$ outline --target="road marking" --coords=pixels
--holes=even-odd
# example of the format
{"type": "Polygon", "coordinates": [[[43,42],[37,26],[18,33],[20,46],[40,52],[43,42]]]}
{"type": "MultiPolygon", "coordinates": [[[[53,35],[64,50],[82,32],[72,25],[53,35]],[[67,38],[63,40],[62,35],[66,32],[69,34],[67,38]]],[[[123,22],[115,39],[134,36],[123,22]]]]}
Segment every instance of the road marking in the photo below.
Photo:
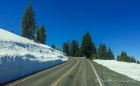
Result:
{"type": "Polygon", "coordinates": [[[99,78],[95,69],[92,63],[88,60],[90,63],[94,71],[97,78],[99,82],[100,86],[102,86],[101,82],[99,78]]]}
{"type": "Polygon", "coordinates": [[[79,61],[78,59],[78,62],[70,69],[58,79],[50,86],[55,86],[66,76],[78,65],[79,61]]]}
{"type": "MultiPolygon", "coordinates": [[[[62,65],[59,65],[54,67],[53,68],[42,71],[36,74],[30,76],[26,78],[19,81],[15,82],[14,83],[9,85],[10,86],[12,86],[24,81],[34,77],[41,74],[51,70],[60,66],[62,65]]],[[[71,58],[68,62],[72,60],[71,58]]],[[[61,64],[63,65],[65,64],[61,64]]]]}

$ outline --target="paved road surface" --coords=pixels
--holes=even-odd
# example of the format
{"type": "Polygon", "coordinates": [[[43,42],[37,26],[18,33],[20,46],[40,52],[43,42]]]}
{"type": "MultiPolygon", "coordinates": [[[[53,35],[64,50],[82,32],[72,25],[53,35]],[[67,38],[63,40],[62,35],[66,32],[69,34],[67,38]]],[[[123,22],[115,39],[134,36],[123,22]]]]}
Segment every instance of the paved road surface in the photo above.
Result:
{"type": "Polygon", "coordinates": [[[8,86],[140,86],[140,82],[136,81],[125,76],[117,73],[108,69],[108,68],[102,66],[90,60],[83,58],[77,58],[71,57],[70,60],[60,65],[44,70],[34,74],[18,80],[10,83],[5,85],[8,86]]]}

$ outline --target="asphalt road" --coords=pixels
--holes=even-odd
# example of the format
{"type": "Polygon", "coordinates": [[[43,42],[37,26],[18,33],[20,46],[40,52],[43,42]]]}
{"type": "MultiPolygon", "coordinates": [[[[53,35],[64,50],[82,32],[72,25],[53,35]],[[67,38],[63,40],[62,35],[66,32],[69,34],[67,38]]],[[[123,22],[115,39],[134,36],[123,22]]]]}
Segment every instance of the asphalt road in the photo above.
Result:
{"type": "Polygon", "coordinates": [[[71,57],[70,60],[60,65],[47,69],[44,70],[39,72],[32,75],[30,75],[24,78],[17,80],[5,85],[6,86],[140,86],[140,82],[134,80],[129,78],[128,77],[115,72],[110,70],[107,68],[92,61],[84,58],[77,58],[71,57]]]}

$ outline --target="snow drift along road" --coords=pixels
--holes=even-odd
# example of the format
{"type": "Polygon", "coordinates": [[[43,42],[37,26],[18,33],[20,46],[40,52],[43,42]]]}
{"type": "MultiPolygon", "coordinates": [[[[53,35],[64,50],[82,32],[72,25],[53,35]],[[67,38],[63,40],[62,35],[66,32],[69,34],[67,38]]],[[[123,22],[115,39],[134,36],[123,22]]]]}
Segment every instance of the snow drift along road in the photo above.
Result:
{"type": "Polygon", "coordinates": [[[135,80],[136,80],[140,81],[140,64],[132,63],[125,62],[121,62],[114,60],[102,60],[96,59],[98,60],[92,60],[100,64],[109,68],[110,69],[119,73],[127,76],[135,80]]]}
{"type": "Polygon", "coordinates": [[[16,35],[10,32],[6,31],[2,29],[0,29],[0,84],[2,84],[8,82],[12,80],[17,79],[24,76],[38,71],[44,69],[61,63],[68,60],[68,59],[65,53],[61,52],[57,50],[53,49],[50,47],[46,45],[40,44],[38,44],[30,40],[16,35]]]}

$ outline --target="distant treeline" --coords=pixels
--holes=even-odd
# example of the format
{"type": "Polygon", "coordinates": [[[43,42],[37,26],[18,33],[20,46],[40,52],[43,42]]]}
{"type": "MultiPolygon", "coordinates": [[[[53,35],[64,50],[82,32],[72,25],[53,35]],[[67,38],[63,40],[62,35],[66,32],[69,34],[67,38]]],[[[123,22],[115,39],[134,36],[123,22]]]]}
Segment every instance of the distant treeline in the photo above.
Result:
{"type": "Polygon", "coordinates": [[[128,54],[124,51],[122,51],[120,55],[117,56],[117,61],[130,62],[134,63],[138,63],[139,65],[140,62],[138,61],[132,56],[131,57],[127,55],[128,54]]]}
{"type": "MultiPolygon", "coordinates": [[[[79,57],[83,56],[90,59],[96,59],[111,60],[115,59],[114,56],[114,55],[110,47],[107,48],[105,44],[101,43],[100,44],[98,48],[98,50],[96,47],[93,41],[92,40],[92,39],[89,32],[87,30],[87,33],[83,36],[81,45],[79,47],[79,45],[78,41],[74,39],[73,41],[72,39],[72,42],[67,41],[62,44],[62,51],[66,53],[67,55],[72,56],[79,57]]],[[[46,44],[46,30],[43,24],[41,27],[38,27],[36,24],[36,22],[35,13],[34,13],[31,3],[29,3],[25,10],[25,11],[22,18],[21,28],[22,28],[21,32],[21,36],[24,37],[29,38],[27,39],[33,40],[38,43],[46,44]]],[[[127,54],[124,50],[120,55],[117,56],[117,60],[119,61],[139,63],[139,61],[135,61],[137,60],[133,57],[127,56],[127,54]]],[[[52,48],[53,48],[57,49],[55,45],[56,44],[52,44],[52,48]]],[[[14,30],[10,31],[13,32],[13,31],[14,30]]],[[[60,50],[59,48],[58,50],[60,50]]]]}
{"type": "MultiPolygon", "coordinates": [[[[83,36],[81,45],[79,47],[79,45],[78,41],[74,39],[74,40],[71,41],[73,42],[69,42],[69,39],[68,41],[63,43],[62,46],[62,51],[66,53],[66,54],[70,56],[80,57],[82,56],[83,58],[83,56],[87,58],[93,59],[97,59],[110,60],[114,60],[115,58],[113,52],[110,47],[107,48],[105,44],[101,43],[100,44],[98,48],[96,48],[95,44],[94,46],[94,41],[93,43],[91,36],[90,38],[90,34],[87,30],[87,33],[83,36]]],[[[117,56],[117,61],[130,62],[134,63],[138,63],[139,64],[140,62],[138,61],[133,57],[127,56],[127,53],[124,51],[122,51],[120,55],[117,56]]]]}
{"type": "Polygon", "coordinates": [[[71,43],[68,41],[63,43],[62,45],[63,53],[64,51],[67,55],[72,56],[79,57],[83,56],[87,58],[94,59],[105,59],[103,60],[107,59],[109,60],[114,59],[114,55],[110,47],[107,48],[105,44],[101,43],[100,44],[98,49],[96,49],[96,47],[93,41],[92,40],[92,39],[89,32],[87,30],[87,33],[83,36],[81,45],[80,47],[78,41],[74,39],[71,43]]]}

